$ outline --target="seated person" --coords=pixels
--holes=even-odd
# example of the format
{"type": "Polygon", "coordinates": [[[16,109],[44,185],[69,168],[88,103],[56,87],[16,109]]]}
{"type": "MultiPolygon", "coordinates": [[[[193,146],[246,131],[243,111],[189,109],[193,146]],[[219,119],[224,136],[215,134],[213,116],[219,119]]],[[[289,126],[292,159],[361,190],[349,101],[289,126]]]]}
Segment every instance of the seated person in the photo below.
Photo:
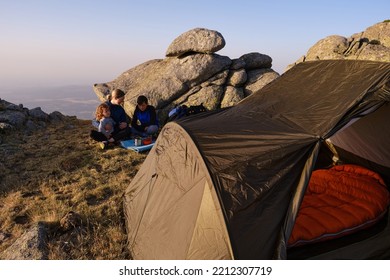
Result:
{"type": "Polygon", "coordinates": [[[106,148],[106,147],[108,143],[112,143],[115,141],[112,137],[114,130],[115,121],[111,118],[111,113],[109,105],[106,103],[102,103],[97,107],[95,115],[95,119],[98,130],[99,131],[91,131],[91,137],[95,140],[101,142],[100,144],[102,149],[106,148]]]}
{"type": "Polygon", "coordinates": [[[106,148],[108,143],[112,143],[115,141],[113,137],[112,139],[112,135],[114,132],[115,121],[110,117],[110,111],[109,106],[105,103],[102,104],[106,106],[106,110],[103,115],[104,116],[100,121],[98,129],[99,132],[104,134],[106,136],[107,140],[108,141],[102,141],[101,147],[104,149],[105,148],[106,148]]]}
{"type": "MultiPolygon", "coordinates": [[[[111,134],[112,140],[108,142],[117,142],[129,138],[131,134],[131,130],[127,122],[127,116],[124,109],[121,105],[124,101],[125,94],[121,89],[116,89],[112,91],[109,100],[105,104],[109,107],[110,115],[114,122],[114,129],[111,134]]],[[[92,129],[90,137],[96,141],[102,142],[107,140],[107,137],[101,132],[92,129]]],[[[100,123],[100,119],[97,118],[92,122],[95,127],[99,129],[100,123]]]]}
{"type": "Polygon", "coordinates": [[[142,95],[137,98],[137,106],[134,112],[131,124],[132,128],[132,134],[137,135],[142,137],[146,137],[157,133],[159,128],[155,107],[148,105],[148,100],[146,96],[142,95]]]}

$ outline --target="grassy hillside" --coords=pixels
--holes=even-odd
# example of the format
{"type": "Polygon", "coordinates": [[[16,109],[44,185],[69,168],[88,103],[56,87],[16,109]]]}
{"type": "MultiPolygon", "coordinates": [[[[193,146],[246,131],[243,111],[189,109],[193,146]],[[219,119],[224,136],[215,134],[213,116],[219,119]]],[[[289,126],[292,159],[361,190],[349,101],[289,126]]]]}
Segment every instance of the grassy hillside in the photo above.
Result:
{"type": "Polygon", "coordinates": [[[132,152],[116,147],[101,151],[96,143],[89,138],[90,121],[84,121],[74,118],[69,118],[64,122],[48,124],[47,128],[39,130],[29,135],[21,131],[15,131],[8,135],[1,135],[0,146],[0,233],[3,237],[0,241],[0,254],[28,229],[35,223],[41,221],[47,225],[49,232],[48,244],[49,259],[126,259],[130,257],[125,249],[126,237],[122,204],[123,193],[140,167],[146,155],[132,152]],[[81,226],[69,231],[60,230],[59,221],[69,210],[80,214],[82,222],[81,226]]]}

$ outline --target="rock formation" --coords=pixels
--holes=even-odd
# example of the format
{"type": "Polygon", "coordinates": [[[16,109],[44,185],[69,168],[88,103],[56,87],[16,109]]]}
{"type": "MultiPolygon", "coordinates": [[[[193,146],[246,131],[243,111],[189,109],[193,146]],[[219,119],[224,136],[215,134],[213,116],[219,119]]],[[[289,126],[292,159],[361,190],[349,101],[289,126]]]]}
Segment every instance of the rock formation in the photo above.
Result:
{"type": "Polygon", "coordinates": [[[171,109],[179,105],[198,105],[202,103],[208,110],[212,110],[234,105],[247,96],[258,90],[279,76],[279,74],[272,70],[272,58],[267,55],[255,52],[244,55],[236,59],[231,59],[226,56],[222,56],[215,53],[225,46],[225,40],[219,32],[202,28],[195,28],[182,34],[171,43],[166,52],[166,58],[151,60],[137,66],[125,72],[111,82],[95,84],[93,89],[101,101],[105,101],[109,93],[115,88],[119,88],[125,91],[126,95],[124,107],[128,115],[131,116],[136,104],[136,98],[142,94],[148,97],[150,104],[155,106],[159,115],[159,119],[163,123],[171,109]]]}
{"type": "Polygon", "coordinates": [[[57,111],[48,114],[42,111],[40,107],[35,108],[31,109],[25,108],[22,104],[18,105],[8,102],[4,100],[0,99],[0,134],[4,134],[17,129],[24,129],[28,132],[41,128],[46,127],[46,123],[56,121],[60,121],[66,118],[63,114],[57,111]]]}
{"type": "Polygon", "coordinates": [[[355,34],[348,38],[342,36],[336,35],[329,36],[319,41],[308,50],[307,54],[303,56],[293,64],[289,65],[288,69],[301,62],[315,60],[338,59],[366,60],[390,62],[390,21],[386,19],[386,21],[379,23],[367,28],[365,31],[355,34]]]}
{"type": "MultiPolygon", "coordinates": [[[[166,58],[151,60],[137,66],[125,72],[111,82],[95,84],[93,88],[98,97],[102,102],[106,100],[108,94],[115,88],[119,88],[127,92],[124,106],[127,113],[130,117],[134,109],[137,97],[142,94],[148,97],[151,104],[155,106],[162,121],[166,120],[168,112],[177,105],[197,105],[201,103],[209,110],[217,109],[235,105],[241,100],[251,94],[256,92],[279,76],[272,68],[272,58],[267,55],[255,52],[246,54],[234,59],[214,53],[225,47],[225,40],[219,32],[202,28],[195,28],[180,35],[171,43],[166,52],[166,58]]],[[[390,61],[390,21],[384,21],[368,28],[363,32],[357,33],[348,38],[337,35],[329,36],[319,41],[309,49],[307,53],[294,63],[288,66],[287,70],[297,64],[305,61],[331,59],[353,59],[383,61],[390,61]]]]}

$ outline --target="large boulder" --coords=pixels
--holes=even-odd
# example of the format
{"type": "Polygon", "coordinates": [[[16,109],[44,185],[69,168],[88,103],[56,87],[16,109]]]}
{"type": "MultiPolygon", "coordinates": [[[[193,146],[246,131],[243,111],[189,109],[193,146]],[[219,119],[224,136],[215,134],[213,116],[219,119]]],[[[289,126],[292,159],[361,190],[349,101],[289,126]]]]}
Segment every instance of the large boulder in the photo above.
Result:
{"type": "Polygon", "coordinates": [[[166,52],[166,57],[175,56],[181,56],[187,53],[202,53],[209,54],[214,53],[222,49],[225,45],[225,41],[221,33],[213,30],[209,30],[204,28],[196,28],[186,32],[182,34],[173,41],[168,48],[166,52]]]}
{"type": "Polygon", "coordinates": [[[210,111],[228,106],[233,106],[244,98],[244,93],[252,93],[279,76],[280,75],[271,69],[272,59],[267,55],[255,52],[243,55],[239,58],[234,59],[214,53],[224,47],[225,41],[219,32],[202,28],[197,28],[184,33],[175,39],[168,48],[165,59],[156,59],[148,61],[128,70],[110,82],[94,84],[93,89],[102,102],[106,100],[109,93],[116,88],[122,89],[126,94],[124,106],[127,114],[131,117],[136,105],[136,100],[139,95],[147,96],[150,104],[156,107],[160,122],[164,124],[170,110],[179,105],[197,105],[201,103],[210,111]],[[257,70],[262,70],[255,75],[252,75],[248,84],[248,73],[257,70]],[[265,79],[261,78],[262,72],[266,75],[265,79]]]}
{"type": "Polygon", "coordinates": [[[255,52],[251,52],[253,53],[244,54],[239,58],[245,62],[245,67],[247,70],[267,68],[271,68],[272,66],[272,59],[269,55],[262,54],[255,52]]]}
{"type": "Polygon", "coordinates": [[[332,35],[320,40],[308,50],[307,54],[302,57],[293,64],[289,65],[287,69],[288,69],[299,63],[306,61],[334,59],[366,60],[377,61],[390,62],[390,21],[388,20],[369,27],[364,31],[359,33],[353,34],[351,37],[347,38],[337,35],[332,35]]]}
{"type": "Polygon", "coordinates": [[[340,36],[336,35],[332,35],[325,38],[319,41],[313,46],[309,49],[306,55],[306,60],[316,60],[337,59],[344,59],[344,54],[347,50],[349,46],[347,38],[340,36]]]}
{"type": "Polygon", "coordinates": [[[248,78],[246,83],[245,92],[245,96],[248,96],[256,92],[257,92],[266,85],[273,81],[274,80],[279,77],[279,74],[274,71],[271,69],[257,69],[249,71],[248,72],[248,78]]]}

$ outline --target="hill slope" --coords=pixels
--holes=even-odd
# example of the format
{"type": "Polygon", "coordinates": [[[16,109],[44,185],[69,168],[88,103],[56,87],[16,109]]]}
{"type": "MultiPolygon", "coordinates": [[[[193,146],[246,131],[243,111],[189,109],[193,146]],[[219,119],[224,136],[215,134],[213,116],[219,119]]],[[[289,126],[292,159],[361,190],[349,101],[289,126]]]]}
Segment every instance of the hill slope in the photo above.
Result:
{"type": "Polygon", "coordinates": [[[46,127],[29,133],[19,130],[1,136],[0,141],[0,217],[0,259],[4,259],[1,254],[26,231],[39,222],[44,223],[48,233],[47,243],[48,259],[126,259],[130,257],[124,249],[126,238],[122,207],[122,194],[134,176],[146,156],[115,147],[103,151],[88,137],[91,126],[90,121],[83,121],[70,116],[60,122],[48,123],[46,127]],[[81,219],[80,224],[66,231],[60,224],[60,220],[69,210],[79,214],[81,219]]]}

